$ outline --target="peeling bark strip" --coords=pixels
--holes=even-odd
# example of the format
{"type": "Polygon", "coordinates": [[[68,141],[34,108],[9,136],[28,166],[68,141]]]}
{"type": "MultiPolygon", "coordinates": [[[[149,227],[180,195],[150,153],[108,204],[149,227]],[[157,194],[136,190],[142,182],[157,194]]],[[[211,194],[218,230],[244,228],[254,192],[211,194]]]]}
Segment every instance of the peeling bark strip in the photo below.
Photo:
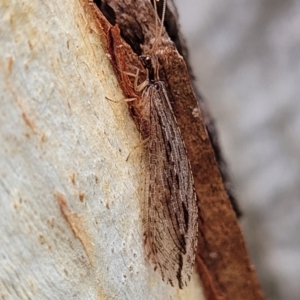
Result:
{"type": "MultiPolygon", "coordinates": [[[[195,109],[198,105],[192,88],[188,71],[184,60],[168,37],[167,33],[163,32],[162,46],[163,52],[157,54],[160,65],[160,77],[166,85],[171,105],[183,138],[194,176],[196,192],[198,197],[199,217],[199,224],[198,247],[196,257],[197,269],[201,278],[207,299],[263,299],[262,293],[253,268],[249,260],[244,240],[235,215],[227,195],[223,180],[216,160],[216,156],[206,129],[206,123],[202,115],[202,111],[195,114],[195,109]]],[[[140,98],[141,94],[134,92],[133,85],[123,71],[128,71],[129,65],[133,65],[140,68],[139,55],[149,53],[155,33],[155,16],[153,8],[149,1],[143,0],[128,1],[108,0],[97,2],[106,18],[93,6],[96,21],[106,40],[108,51],[119,82],[126,96],[130,98],[136,95],[140,98]],[[118,26],[120,27],[122,37],[129,43],[130,47],[120,38],[118,26]],[[107,20],[113,25],[119,25],[114,27],[110,26],[107,20]]],[[[128,104],[133,117],[139,129],[142,113],[133,101],[128,104]]],[[[167,10],[167,17],[172,11],[169,6],[167,10]]]]}

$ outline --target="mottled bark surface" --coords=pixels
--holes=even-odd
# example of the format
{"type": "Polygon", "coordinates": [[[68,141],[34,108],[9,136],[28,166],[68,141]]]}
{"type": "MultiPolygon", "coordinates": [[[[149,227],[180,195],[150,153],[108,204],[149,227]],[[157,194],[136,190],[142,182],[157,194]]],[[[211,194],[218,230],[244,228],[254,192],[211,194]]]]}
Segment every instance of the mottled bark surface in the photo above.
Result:
{"type": "MultiPolygon", "coordinates": [[[[136,111],[133,103],[129,115],[126,103],[114,103],[106,98],[120,100],[135,94],[123,71],[130,62],[137,66],[136,55],[146,50],[153,37],[154,15],[148,2],[143,1],[148,10],[146,14],[137,14],[143,10],[130,10],[130,1],[120,14],[113,6],[114,0],[109,5],[113,18],[124,18],[126,10],[138,13],[130,18],[138,27],[129,24],[129,40],[141,39],[135,54],[121,40],[117,29],[112,29],[108,23],[100,22],[89,2],[46,3],[39,1],[1,2],[1,38],[0,57],[1,70],[0,151],[0,199],[1,203],[0,220],[1,234],[0,263],[0,291],[3,299],[45,299],[49,298],[86,299],[106,298],[111,299],[197,299],[201,298],[200,281],[196,272],[187,289],[180,291],[164,284],[146,260],[143,247],[140,208],[144,180],[140,148],[128,155],[139,142],[139,133],[131,119],[136,111]]],[[[174,100],[173,107],[187,147],[195,178],[200,211],[199,226],[200,232],[197,259],[198,270],[208,299],[261,299],[260,290],[248,258],[241,232],[224,187],[201,113],[196,110],[197,104],[184,61],[167,39],[164,45],[170,47],[159,58],[163,66],[162,75],[174,100]]]]}
{"type": "Polygon", "coordinates": [[[186,291],[179,291],[166,285],[147,262],[143,249],[140,210],[143,182],[143,167],[141,163],[141,147],[132,152],[140,140],[138,131],[128,112],[127,104],[108,101],[105,97],[120,100],[124,98],[114,74],[108,54],[87,2],[71,1],[62,2],[26,1],[2,1],[0,5],[0,67],[0,207],[0,297],[4,299],[151,299],[155,298],[192,299],[191,294],[199,298],[199,290],[193,281],[186,291]],[[130,160],[126,160],[131,151],[130,160]]]}

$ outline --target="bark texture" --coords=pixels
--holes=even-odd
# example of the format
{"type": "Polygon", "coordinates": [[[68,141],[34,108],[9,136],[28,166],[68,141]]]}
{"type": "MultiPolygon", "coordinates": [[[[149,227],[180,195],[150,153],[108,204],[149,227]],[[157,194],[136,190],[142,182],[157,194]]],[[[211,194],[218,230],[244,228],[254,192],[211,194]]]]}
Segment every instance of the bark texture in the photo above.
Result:
{"type": "Polygon", "coordinates": [[[141,147],[134,151],[127,162],[126,157],[139,142],[139,134],[128,112],[127,104],[108,101],[105,97],[120,100],[125,97],[119,88],[107,53],[102,46],[102,37],[96,26],[87,2],[71,1],[26,1],[2,1],[0,5],[1,16],[0,51],[0,145],[0,226],[1,230],[0,245],[0,296],[4,299],[148,299],[161,298],[192,299],[188,294],[195,290],[192,283],[187,291],[179,291],[165,285],[147,262],[143,251],[140,211],[141,188],[143,184],[143,171],[141,163],[141,147]]]}
{"type": "MultiPolygon", "coordinates": [[[[120,38],[117,28],[112,28],[90,2],[70,1],[58,3],[26,0],[22,2],[15,1],[1,2],[1,16],[0,55],[1,75],[0,144],[0,198],[1,203],[0,220],[1,233],[0,264],[0,289],[2,298],[17,299],[97,299],[202,299],[201,284],[196,272],[187,289],[180,291],[166,285],[152,269],[145,257],[142,242],[142,233],[140,213],[144,171],[141,156],[142,148],[130,152],[139,142],[139,133],[134,124],[134,106],[130,106],[131,117],[125,103],[114,103],[106,99],[121,100],[134,93],[132,86],[124,74],[124,64],[130,61],[134,64],[138,53],[132,52],[120,38]]],[[[192,118],[197,105],[184,61],[170,43],[169,55],[160,57],[164,69],[162,74],[175,100],[174,109],[186,143],[195,176],[200,212],[199,225],[198,270],[205,288],[207,299],[238,299],[238,294],[244,299],[262,299],[259,287],[249,261],[242,236],[223,184],[207,132],[200,111],[192,118]],[[183,75],[178,83],[177,71],[183,75]]],[[[145,20],[141,22],[137,15],[136,20],[140,27],[135,31],[142,39],[154,37],[152,30],[148,37],[144,35],[143,24],[152,28],[145,20]]],[[[108,5],[115,12],[117,17],[121,17],[116,9],[108,5]]]]}

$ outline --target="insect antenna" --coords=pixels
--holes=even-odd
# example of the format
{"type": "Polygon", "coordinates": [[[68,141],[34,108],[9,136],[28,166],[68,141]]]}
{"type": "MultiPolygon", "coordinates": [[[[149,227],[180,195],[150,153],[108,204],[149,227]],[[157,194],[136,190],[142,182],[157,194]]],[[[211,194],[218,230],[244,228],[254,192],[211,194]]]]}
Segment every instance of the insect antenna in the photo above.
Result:
{"type": "Polygon", "coordinates": [[[161,17],[161,25],[158,31],[158,14],[157,3],[155,3],[161,1],[159,0],[154,0],[153,3],[154,1],[155,19],[155,41],[151,51],[152,54],[154,54],[161,40],[161,38],[165,16],[166,8],[166,4],[167,0],[163,0],[162,14],[161,17]]]}

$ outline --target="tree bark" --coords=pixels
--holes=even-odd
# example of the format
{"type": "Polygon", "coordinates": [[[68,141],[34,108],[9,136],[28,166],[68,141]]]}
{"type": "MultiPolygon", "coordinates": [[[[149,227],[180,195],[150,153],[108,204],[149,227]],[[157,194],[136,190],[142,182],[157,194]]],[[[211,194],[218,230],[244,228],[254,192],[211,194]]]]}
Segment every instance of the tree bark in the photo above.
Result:
{"type": "MultiPolygon", "coordinates": [[[[200,280],[196,272],[186,290],[179,290],[165,284],[148,263],[144,253],[140,212],[145,170],[141,159],[143,150],[141,146],[132,151],[140,142],[140,136],[126,103],[115,103],[107,99],[121,100],[128,96],[120,87],[120,78],[116,79],[116,65],[112,64],[112,53],[108,53],[108,38],[106,28],[98,22],[90,2],[84,1],[49,2],[25,0],[21,2],[16,1],[2,2],[0,6],[2,17],[0,21],[1,102],[0,119],[1,136],[0,165],[0,199],[1,203],[0,218],[1,235],[0,262],[0,291],[3,299],[97,299],[203,299],[200,280]]],[[[200,243],[210,243],[208,236],[198,241],[202,247],[198,249],[198,269],[203,267],[204,285],[214,288],[214,279],[219,277],[228,280],[224,271],[232,267],[229,263],[224,269],[221,253],[200,243]],[[204,265],[209,260],[213,261],[215,266],[204,265]]],[[[217,175],[217,195],[213,195],[217,200],[220,193],[220,208],[203,211],[199,219],[201,234],[211,234],[210,219],[213,214],[222,215],[222,209],[231,209],[221,178],[217,175]]],[[[233,211],[226,215],[231,221],[227,236],[237,237],[242,247],[241,255],[242,267],[234,260],[235,268],[245,270],[250,265],[233,211]]],[[[202,185],[197,174],[196,179],[196,188],[205,209],[205,189],[209,193],[213,185],[202,185]]],[[[214,169],[218,172],[208,137],[202,124],[200,135],[208,149],[214,169]]],[[[253,270],[249,269],[249,277],[252,281],[246,288],[256,287],[258,291],[253,270]]],[[[221,224],[212,240],[212,244],[224,230],[221,224]]],[[[193,145],[199,142],[194,139],[193,145]]]]}
{"type": "Polygon", "coordinates": [[[141,188],[143,184],[143,171],[141,163],[141,147],[132,152],[127,162],[126,157],[139,142],[139,134],[128,112],[127,104],[108,101],[105,97],[121,100],[124,96],[118,85],[107,53],[101,44],[101,39],[87,2],[71,1],[2,1],[0,5],[1,14],[0,57],[1,66],[0,153],[0,199],[1,203],[0,218],[1,235],[0,240],[0,293],[3,299],[152,299],[158,297],[184,299],[189,290],[181,292],[164,284],[147,262],[143,251],[140,211],[141,188]]]}

